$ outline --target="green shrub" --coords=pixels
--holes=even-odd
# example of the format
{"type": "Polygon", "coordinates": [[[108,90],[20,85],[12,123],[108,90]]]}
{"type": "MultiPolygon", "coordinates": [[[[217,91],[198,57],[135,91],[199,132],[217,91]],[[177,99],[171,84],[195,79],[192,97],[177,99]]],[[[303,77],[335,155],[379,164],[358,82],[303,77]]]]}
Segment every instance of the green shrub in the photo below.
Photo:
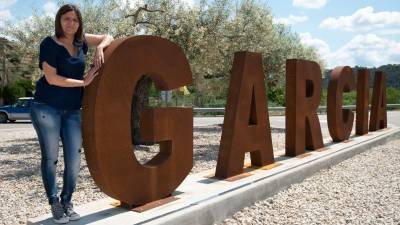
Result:
{"type": "Polygon", "coordinates": [[[356,91],[350,91],[352,92],[344,93],[343,94],[343,105],[356,105],[356,95],[357,95],[356,91]]]}
{"type": "Polygon", "coordinates": [[[25,79],[21,79],[23,80],[19,80],[15,82],[15,85],[19,86],[23,88],[24,88],[25,92],[25,96],[28,97],[33,97],[34,92],[35,88],[35,87],[32,82],[31,80],[25,79]]]}
{"type": "Polygon", "coordinates": [[[284,106],[285,106],[286,101],[285,98],[285,91],[283,87],[271,87],[267,89],[267,95],[268,101],[274,102],[275,104],[273,105],[284,106]]]}
{"type": "Polygon", "coordinates": [[[387,88],[387,104],[400,104],[400,89],[392,88],[387,88]]]}
{"type": "MultiPolygon", "coordinates": [[[[387,104],[400,104],[400,89],[394,88],[387,88],[386,92],[387,96],[387,104]]],[[[347,93],[343,93],[343,105],[355,105],[356,103],[356,98],[357,94],[356,91],[354,91],[347,93]]],[[[321,101],[320,105],[326,105],[327,99],[327,89],[323,89],[322,95],[321,97],[321,101]]],[[[374,89],[370,88],[369,95],[369,102],[371,105],[373,90],[374,89]]]]}
{"type": "Polygon", "coordinates": [[[12,104],[20,97],[24,97],[26,95],[26,91],[25,90],[22,86],[16,84],[12,84],[4,87],[2,95],[3,95],[4,103],[5,105],[12,104]]]}
{"type": "Polygon", "coordinates": [[[18,98],[23,97],[32,97],[34,93],[35,87],[32,82],[31,80],[25,79],[20,79],[22,80],[18,80],[12,84],[10,84],[4,87],[2,91],[0,89],[0,96],[2,96],[4,101],[4,104],[13,104],[18,98]]]}
{"type": "Polygon", "coordinates": [[[149,90],[149,97],[152,97],[157,99],[158,97],[159,99],[160,94],[160,90],[157,90],[159,89],[155,86],[154,82],[151,82],[151,84],[149,90]]]}

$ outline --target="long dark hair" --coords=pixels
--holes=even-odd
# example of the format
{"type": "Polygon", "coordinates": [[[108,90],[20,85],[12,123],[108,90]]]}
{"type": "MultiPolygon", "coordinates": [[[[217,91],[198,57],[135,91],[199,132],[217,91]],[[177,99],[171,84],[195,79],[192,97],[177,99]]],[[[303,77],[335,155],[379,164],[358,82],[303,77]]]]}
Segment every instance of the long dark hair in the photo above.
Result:
{"type": "Polygon", "coordinates": [[[78,6],[77,6],[73,4],[66,4],[61,7],[60,8],[57,13],[55,19],[55,34],[57,38],[60,38],[65,36],[64,32],[61,25],[61,16],[68,12],[73,11],[76,13],[79,23],[79,27],[76,33],[75,32],[74,41],[76,43],[82,43],[84,38],[83,35],[83,27],[82,16],[78,6]]]}

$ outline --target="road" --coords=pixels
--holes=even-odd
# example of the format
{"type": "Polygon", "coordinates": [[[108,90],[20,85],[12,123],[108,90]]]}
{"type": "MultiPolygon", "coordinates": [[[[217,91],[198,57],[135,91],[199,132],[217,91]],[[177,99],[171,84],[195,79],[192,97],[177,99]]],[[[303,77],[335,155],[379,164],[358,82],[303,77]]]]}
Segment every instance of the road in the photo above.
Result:
{"type": "MultiPolygon", "coordinates": [[[[194,126],[205,126],[219,124],[223,124],[223,117],[194,117],[194,126]]],[[[0,124],[0,130],[13,129],[33,129],[32,124],[28,121],[19,121],[14,123],[0,124]]],[[[270,123],[271,127],[276,128],[285,128],[285,116],[270,116],[270,123]]],[[[400,127],[400,111],[388,111],[388,124],[392,124],[400,127]]],[[[321,128],[327,128],[327,122],[326,115],[319,115],[320,120],[321,128]]]]}
{"type": "MultiPolygon", "coordinates": [[[[222,124],[223,122],[223,117],[196,117],[195,116],[194,121],[195,126],[203,126],[217,124],[222,124]]],[[[283,116],[270,116],[270,126],[274,128],[285,128],[285,117],[283,116]]],[[[392,124],[398,126],[400,126],[400,111],[389,111],[388,114],[388,124],[392,124]]],[[[321,128],[327,128],[327,119],[326,115],[319,115],[320,125],[321,123],[321,128]]]]}

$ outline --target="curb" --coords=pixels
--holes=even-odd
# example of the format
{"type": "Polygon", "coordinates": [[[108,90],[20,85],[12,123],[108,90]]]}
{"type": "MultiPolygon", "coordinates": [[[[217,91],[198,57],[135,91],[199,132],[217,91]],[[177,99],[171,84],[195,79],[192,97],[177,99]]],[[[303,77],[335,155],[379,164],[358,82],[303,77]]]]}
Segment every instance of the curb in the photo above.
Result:
{"type": "Polygon", "coordinates": [[[159,219],[139,224],[178,224],[182,225],[201,224],[213,224],[218,223],[231,216],[245,207],[252,205],[258,201],[268,198],[276,194],[280,191],[287,188],[293,184],[298,183],[317,172],[323,169],[328,168],[356,155],[367,151],[376,146],[381,145],[400,137],[400,128],[393,128],[395,129],[391,132],[356,145],[314,160],[296,167],[276,174],[247,186],[228,193],[222,194],[210,200],[191,207],[159,219]]]}

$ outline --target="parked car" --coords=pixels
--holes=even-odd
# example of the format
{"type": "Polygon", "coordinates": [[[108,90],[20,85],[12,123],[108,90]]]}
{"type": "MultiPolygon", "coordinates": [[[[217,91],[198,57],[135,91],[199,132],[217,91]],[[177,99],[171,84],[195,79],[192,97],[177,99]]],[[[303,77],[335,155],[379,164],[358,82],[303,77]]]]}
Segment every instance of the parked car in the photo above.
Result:
{"type": "Polygon", "coordinates": [[[7,105],[0,107],[0,123],[6,123],[7,121],[14,122],[17,120],[30,120],[30,112],[33,99],[32,97],[22,97],[24,98],[20,98],[12,105],[7,105]]]}

